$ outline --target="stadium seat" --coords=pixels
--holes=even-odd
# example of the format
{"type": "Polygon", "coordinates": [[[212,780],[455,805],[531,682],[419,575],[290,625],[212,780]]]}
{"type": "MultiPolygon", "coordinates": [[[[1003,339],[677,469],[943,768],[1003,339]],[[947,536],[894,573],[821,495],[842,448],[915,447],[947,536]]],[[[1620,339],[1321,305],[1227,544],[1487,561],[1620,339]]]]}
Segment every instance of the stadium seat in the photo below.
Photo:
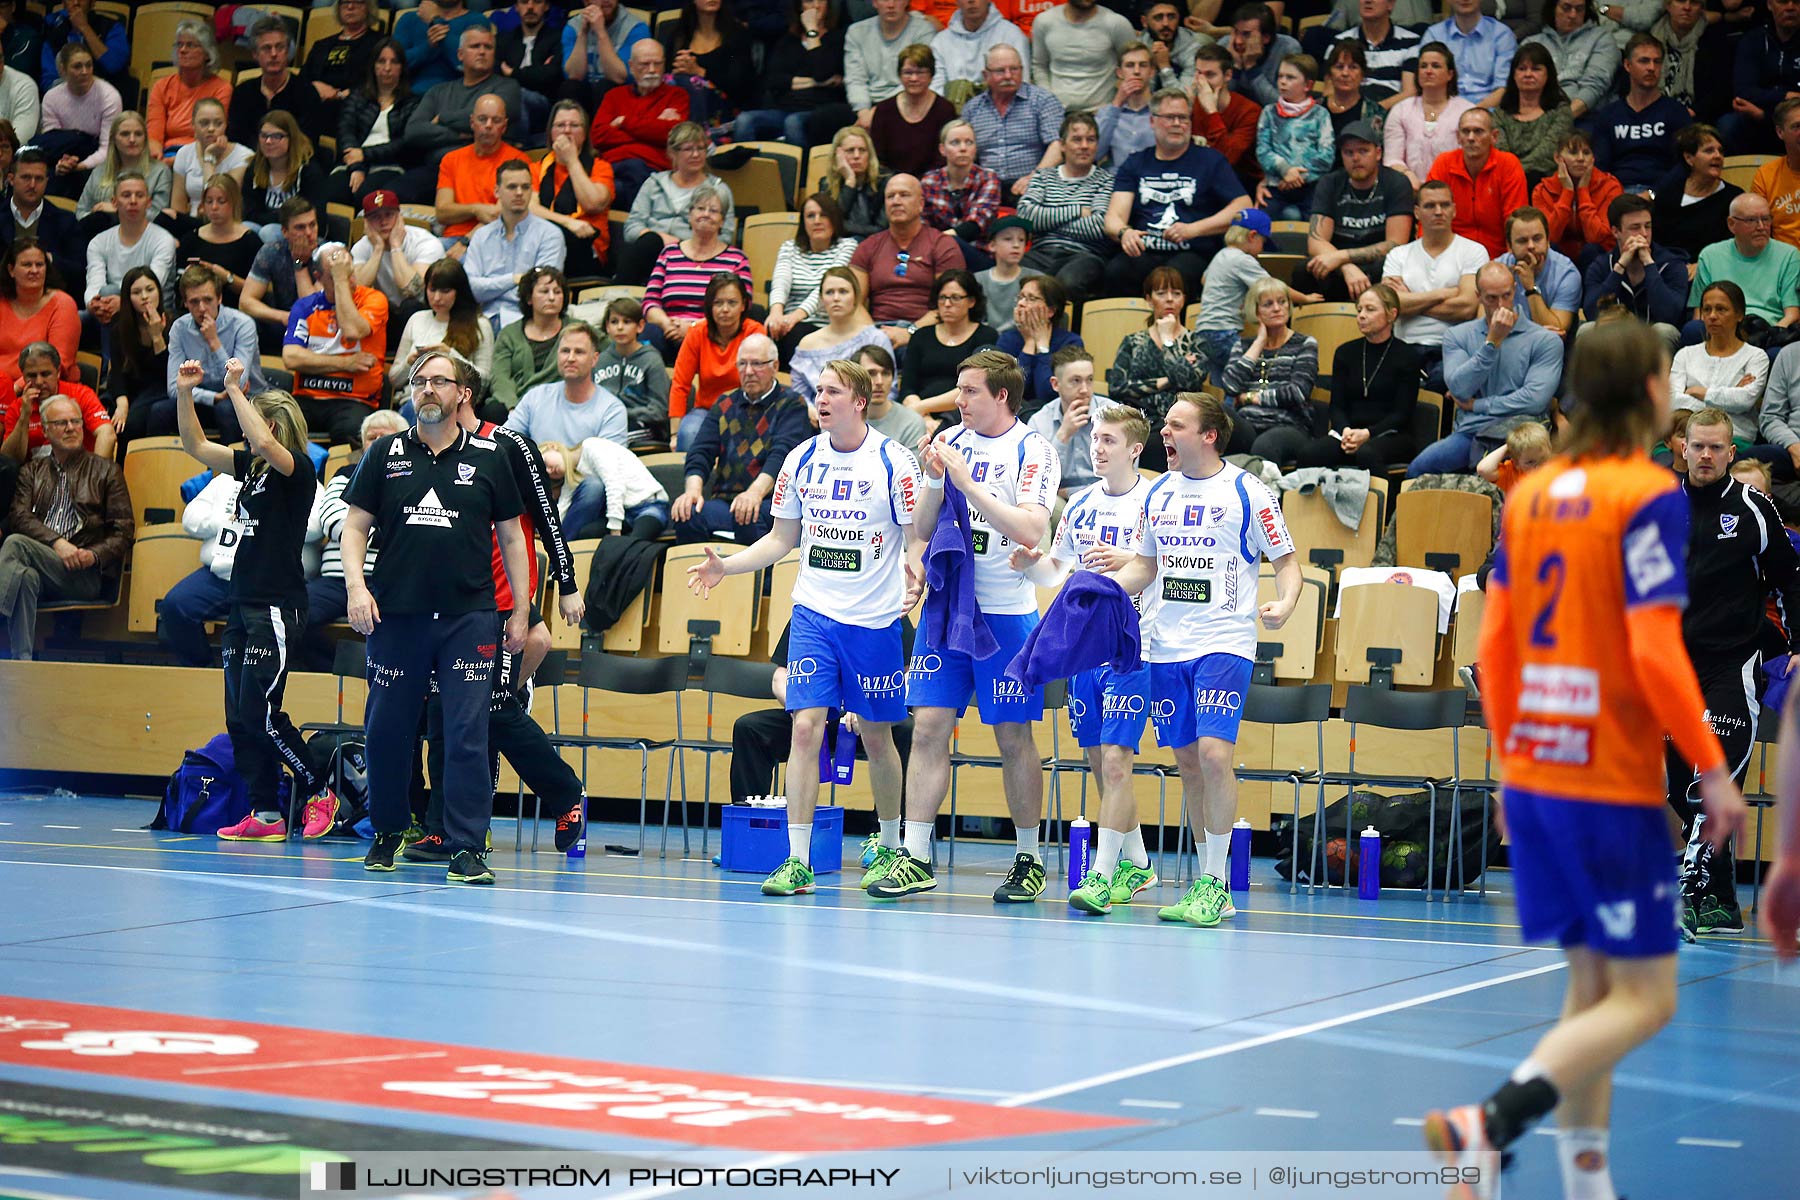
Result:
{"type": "Polygon", "coordinates": [[[1452,638],[1452,662],[1457,669],[1475,665],[1481,624],[1483,619],[1485,600],[1485,593],[1479,590],[1459,591],[1456,604],[1452,638]]]}
{"type": "MultiPolygon", "coordinates": [[[[1273,664],[1272,679],[1304,683],[1313,680],[1322,638],[1330,578],[1322,568],[1302,565],[1303,579],[1299,600],[1293,613],[1280,630],[1272,631],[1258,623],[1256,630],[1258,666],[1267,660],[1273,664]]],[[[1259,576],[1258,605],[1276,600],[1277,592],[1274,568],[1265,563],[1259,576]]]]}
{"type": "MultiPolygon", "coordinates": [[[[1271,235],[1268,248],[1273,254],[1306,257],[1309,221],[1273,221],[1271,235]]],[[[1268,253],[1258,259],[1266,264],[1268,253]]],[[[1270,267],[1272,273],[1282,277],[1270,267]]]]}
{"type": "Polygon", "coordinates": [[[1355,318],[1355,305],[1341,302],[1301,305],[1293,310],[1291,327],[1297,332],[1306,333],[1318,342],[1318,361],[1321,375],[1329,375],[1334,356],[1338,347],[1361,337],[1355,318]]]}
{"type": "Polygon", "coordinates": [[[765,141],[733,142],[728,148],[748,148],[759,158],[773,162],[779,173],[784,202],[775,209],[764,208],[760,211],[775,211],[779,209],[797,209],[805,167],[805,156],[799,148],[782,141],[765,141]]]}
{"type": "Polygon", "coordinates": [[[1125,337],[1146,327],[1151,311],[1149,304],[1140,298],[1108,298],[1088,301],[1082,308],[1080,328],[1083,344],[1093,357],[1097,381],[1103,381],[1116,359],[1118,349],[1125,337]]]}
{"type": "Polygon", "coordinates": [[[762,644],[757,651],[764,657],[771,655],[791,619],[794,605],[793,590],[799,574],[800,556],[797,549],[770,567],[770,585],[768,591],[768,608],[761,624],[762,644]]]}
{"type": "MultiPolygon", "coordinates": [[[[685,655],[665,658],[636,658],[591,651],[582,656],[577,683],[582,693],[579,732],[564,732],[560,709],[562,687],[551,689],[553,722],[549,740],[554,747],[580,749],[582,794],[591,794],[588,778],[588,751],[593,750],[624,750],[638,753],[640,760],[640,824],[638,854],[644,849],[647,825],[648,763],[650,752],[672,749],[672,740],[621,730],[619,721],[607,722],[612,732],[604,736],[589,731],[594,728],[593,693],[597,691],[632,697],[673,697],[678,731],[681,707],[680,693],[686,688],[688,661],[685,655]]],[[[631,708],[652,722],[662,722],[661,706],[647,704],[631,708]]],[[[667,852],[668,788],[665,784],[664,856],[667,852]]],[[[674,762],[671,753],[669,781],[673,780],[674,762]]]]}
{"type": "Polygon", "coordinates": [[[1396,502],[1396,565],[1442,570],[1454,578],[1477,570],[1492,548],[1493,501],[1480,493],[1414,488],[1403,488],[1396,502]]]}
{"type": "Polygon", "coordinates": [[[140,437],[129,444],[123,466],[125,482],[131,496],[134,521],[140,531],[149,526],[177,522],[184,504],[180,492],[181,484],[201,472],[199,464],[182,449],[179,437],[140,437]]]}
{"type": "Polygon", "coordinates": [[[1389,481],[1379,476],[1372,476],[1361,522],[1355,530],[1349,529],[1334,513],[1322,493],[1287,490],[1280,493],[1283,516],[1304,563],[1328,571],[1334,581],[1338,571],[1346,567],[1369,566],[1372,562],[1382,529],[1389,481]]]}
{"type": "Polygon", "coordinates": [[[665,654],[688,654],[692,639],[688,623],[693,620],[714,621],[721,627],[712,637],[711,648],[714,654],[742,657],[748,654],[759,608],[761,572],[726,577],[705,599],[693,593],[688,586],[688,567],[704,560],[707,548],[729,557],[741,548],[721,543],[676,545],[665,555],[659,597],[659,624],[658,649],[665,654]]]}
{"type": "Polygon", "coordinates": [[[1772,160],[1779,156],[1767,154],[1728,155],[1724,160],[1722,178],[1725,183],[1732,184],[1749,193],[1757,169],[1764,163],[1772,160]]]}
{"type": "Polygon", "coordinates": [[[709,163],[708,170],[726,185],[733,200],[734,211],[740,227],[747,216],[752,214],[791,211],[789,189],[784,183],[781,165],[772,158],[759,154],[736,168],[723,169],[709,163]]]}
{"type": "Polygon", "coordinates": [[[1391,667],[1393,685],[1430,686],[1435,675],[1437,648],[1438,593],[1432,589],[1393,583],[1382,583],[1344,587],[1339,596],[1335,679],[1345,683],[1368,683],[1377,665],[1391,667]]]}
{"type": "MultiPolygon", "coordinates": [[[[573,539],[566,543],[573,560],[577,591],[585,596],[594,555],[601,538],[573,539]]],[[[553,610],[555,606],[545,606],[543,610],[549,629],[552,649],[580,652],[583,633],[582,627],[566,625],[553,610]]],[[[620,621],[621,625],[630,624],[630,615],[628,612],[620,621]]],[[[640,610],[637,623],[641,633],[642,615],[640,610]]]]}
{"type": "Polygon", "coordinates": [[[163,526],[147,532],[141,528],[133,546],[131,567],[129,573],[129,602],[127,612],[127,629],[133,632],[155,633],[159,602],[172,588],[200,565],[199,554],[202,540],[186,533],[178,526],[163,526]]]}
{"type": "Polygon", "coordinates": [[[834,151],[830,141],[810,148],[807,155],[805,177],[797,203],[803,203],[805,196],[816,193],[823,188],[832,166],[834,151]]]}
{"type": "Polygon", "coordinates": [[[794,237],[799,215],[794,210],[769,213],[758,213],[743,218],[740,224],[740,242],[750,265],[753,287],[752,300],[773,301],[769,289],[780,245],[794,237]]]}

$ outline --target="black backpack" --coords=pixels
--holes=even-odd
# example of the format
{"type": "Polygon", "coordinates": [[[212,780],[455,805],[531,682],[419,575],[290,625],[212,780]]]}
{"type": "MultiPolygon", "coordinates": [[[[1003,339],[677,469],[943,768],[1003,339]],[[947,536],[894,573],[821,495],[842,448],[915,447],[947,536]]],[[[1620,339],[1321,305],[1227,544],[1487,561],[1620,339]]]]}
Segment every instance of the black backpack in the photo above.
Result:
{"type": "Polygon", "coordinates": [[[1483,797],[1478,790],[1438,791],[1434,828],[1428,791],[1388,796],[1359,789],[1326,807],[1323,844],[1313,837],[1313,820],[1303,809],[1299,821],[1278,841],[1277,873],[1284,879],[1293,878],[1294,842],[1299,839],[1299,882],[1356,886],[1361,831],[1372,825],[1382,836],[1381,882],[1383,887],[1418,888],[1425,884],[1428,840],[1432,843],[1432,887],[1465,887],[1479,879],[1487,864],[1483,862],[1484,831],[1488,859],[1497,858],[1501,840],[1494,804],[1488,803],[1489,821],[1485,829],[1482,821],[1483,797]],[[1459,842],[1461,862],[1453,862],[1453,850],[1459,842]],[[1352,826],[1350,839],[1345,838],[1346,825],[1352,826]]]}
{"type": "Polygon", "coordinates": [[[326,730],[314,733],[307,743],[316,763],[324,764],[326,781],[341,802],[337,819],[327,836],[357,837],[356,824],[366,816],[368,800],[366,747],[362,730],[326,730]]]}

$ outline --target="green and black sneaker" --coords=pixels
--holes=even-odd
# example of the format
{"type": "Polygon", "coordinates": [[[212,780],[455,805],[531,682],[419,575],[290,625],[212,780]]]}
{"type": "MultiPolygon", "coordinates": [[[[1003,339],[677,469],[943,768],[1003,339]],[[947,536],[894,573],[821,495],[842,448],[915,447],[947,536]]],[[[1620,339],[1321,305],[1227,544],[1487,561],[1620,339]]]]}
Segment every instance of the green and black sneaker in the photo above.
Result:
{"type": "Polygon", "coordinates": [[[1035,902],[1045,889],[1045,873],[1041,862],[1031,854],[1017,853],[1005,879],[993,894],[994,903],[1024,903],[1035,902]]]}
{"type": "Polygon", "coordinates": [[[867,885],[867,895],[876,900],[896,900],[912,894],[935,889],[938,883],[929,863],[912,857],[905,849],[901,848],[887,874],[867,885]]]}
{"type": "Polygon", "coordinates": [[[1729,903],[1710,895],[1703,895],[1696,900],[1693,908],[1696,930],[1699,934],[1737,934],[1744,932],[1744,923],[1741,910],[1736,903],[1729,903]]]}
{"type": "Polygon", "coordinates": [[[809,894],[815,892],[815,877],[813,871],[797,857],[790,856],[773,871],[760,886],[763,895],[778,896],[790,896],[798,894],[809,894]]]}
{"type": "Polygon", "coordinates": [[[1112,908],[1112,886],[1109,878],[1097,871],[1090,871],[1083,879],[1080,886],[1070,893],[1068,902],[1071,907],[1079,911],[1096,915],[1108,915],[1112,908]]]}
{"type": "Polygon", "coordinates": [[[377,833],[364,861],[365,870],[375,872],[392,872],[396,869],[394,861],[396,855],[402,848],[403,835],[399,833],[377,833]]]}
{"type": "Polygon", "coordinates": [[[862,877],[859,886],[866,890],[875,882],[886,877],[898,860],[902,851],[896,848],[878,845],[868,863],[868,868],[862,877]]]}
{"type": "Polygon", "coordinates": [[[1159,920],[1174,922],[1186,921],[1189,909],[1198,898],[1202,883],[1197,879],[1177,903],[1161,908],[1157,913],[1159,920]]]}
{"type": "Polygon", "coordinates": [[[480,885],[492,885],[495,881],[495,877],[482,855],[474,851],[465,849],[456,852],[447,869],[446,882],[480,885]]]}
{"type": "Polygon", "coordinates": [[[1139,866],[1126,859],[1121,859],[1112,876],[1110,883],[1111,902],[1115,904],[1129,904],[1135,896],[1159,882],[1158,876],[1148,866],[1139,866]]]}

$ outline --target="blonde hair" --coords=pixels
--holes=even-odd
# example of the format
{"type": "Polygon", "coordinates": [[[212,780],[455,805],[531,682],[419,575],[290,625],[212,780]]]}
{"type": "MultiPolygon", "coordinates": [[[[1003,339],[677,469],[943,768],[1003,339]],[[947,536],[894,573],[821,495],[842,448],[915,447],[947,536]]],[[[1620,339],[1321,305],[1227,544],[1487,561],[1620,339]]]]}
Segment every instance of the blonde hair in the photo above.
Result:
{"type": "Polygon", "coordinates": [[[1552,452],[1553,446],[1549,430],[1542,424],[1536,421],[1530,421],[1516,427],[1507,434],[1506,443],[1510,456],[1515,462],[1522,456],[1533,452],[1547,456],[1552,452]]]}
{"type": "Polygon", "coordinates": [[[854,399],[861,399],[864,403],[864,411],[872,400],[872,381],[866,369],[856,362],[841,358],[828,361],[823,369],[830,369],[851,392],[854,399]]]}
{"type": "Polygon", "coordinates": [[[277,441],[297,459],[308,454],[308,431],[305,417],[297,401],[289,392],[279,389],[270,389],[258,393],[250,399],[256,410],[269,421],[277,441]]]}
{"type": "MultiPolygon", "coordinates": [[[[1760,459],[1746,457],[1733,462],[1727,473],[1737,479],[1740,473],[1754,472],[1757,476],[1756,485],[1760,491],[1768,492],[1772,486],[1772,473],[1768,464],[1760,459]]],[[[1740,482],[1751,482],[1745,479],[1740,482]]]]}
{"type": "Polygon", "coordinates": [[[1242,251],[1247,245],[1251,235],[1258,232],[1245,225],[1234,223],[1226,229],[1222,236],[1225,245],[1242,251]]]}
{"type": "Polygon", "coordinates": [[[1130,443],[1148,444],[1150,436],[1150,423],[1142,411],[1129,405],[1115,404],[1102,410],[1095,419],[1099,423],[1110,424],[1119,427],[1130,443]]]}
{"type": "MultiPolygon", "coordinates": [[[[866,130],[855,124],[840,129],[832,140],[832,160],[835,164],[837,152],[844,142],[852,137],[860,138],[867,149],[869,158],[866,177],[862,182],[871,189],[875,188],[882,174],[880,161],[873,140],[866,130]]],[[[845,185],[841,175],[832,170],[827,176],[824,188],[834,201],[840,201],[841,191],[845,185]]]]}
{"type": "Polygon", "coordinates": [[[1279,295],[1284,303],[1288,303],[1287,284],[1268,275],[1253,282],[1247,290],[1243,306],[1243,318],[1246,323],[1255,324],[1259,322],[1259,310],[1262,301],[1272,295],[1279,295]]]}
{"type": "MultiPolygon", "coordinates": [[[[103,195],[110,195],[116,176],[127,170],[136,170],[145,174],[146,180],[155,161],[150,154],[147,121],[143,115],[133,110],[125,110],[114,118],[108,131],[109,145],[106,156],[98,172],[98,186],[103,195]],[[117,134],[121,126],[128,121],[134,121],[144,128],[143,149],[137,162],[126,162],[121,156],[117,134]]],[[[197,103],[218,102],[203,100],[197,103]]]]}

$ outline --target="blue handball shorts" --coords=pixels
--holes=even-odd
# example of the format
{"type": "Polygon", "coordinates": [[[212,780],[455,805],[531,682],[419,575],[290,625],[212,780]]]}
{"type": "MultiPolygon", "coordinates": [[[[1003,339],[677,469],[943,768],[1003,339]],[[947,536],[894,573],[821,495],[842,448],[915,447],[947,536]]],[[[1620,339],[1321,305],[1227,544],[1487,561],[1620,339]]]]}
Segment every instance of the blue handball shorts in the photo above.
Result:
{"type": "Polygon", "coordinates": [[[1184,747],[1204,736],[1235,744],[1242,718],[1244,701],[1252,673],[1253,661],[1235,655],[1215,653],[1189,661],[1151,664],[1151,718],[1157,730],[1159,744],[1164,747],[1184,747]]]}
{"type": "Polygon", "coordinates": [[[1041,618],[1035,613],[983,615],[1000,648],[990,657],[976,661],[967,654],[932,644],[926,625],[922,623],[915,636],[914,653],[907,675],[907,704],[913,707],[938,707],[954,709],[960,718],[974,695],[982,721],[986,725],[1035,722],[1042,720],[1044,703],[1043,687],[1029,688],[1004,673],[1041,618]]]}
{"type": "Polygon", "coordinates": [[[1651,958],[1675,953],[1679,943],[1679,885],[1677,860],[1664,806],[1630,805],[1571,800],[1505,787],[1502,792],[1521,931],[1525,940],[1585,948],[1612,958],[1651,958]]]}
{"type": "Polygon", "coordinates": [[[1068,704],[1070,724],[1078,745],[1084,749],[1104,745],[1124,747],[1136,751],[1141,744],[1147,720],[1150,688],[1150,668],[1142,665],[1135,670],[1123,673],[1104,666],[1080,672],[1070,679],[1068,704]]]}
{"type": "Polygon", "coordinates": [[[907,713],[904,689],[906,674],[900,620],[881,630],[841,624],[803,606],[796,606],[790,619],[786,709],[791,712],[812,708],[837,708],[874,722],[893,723],[905,720],[907,713]]]}

